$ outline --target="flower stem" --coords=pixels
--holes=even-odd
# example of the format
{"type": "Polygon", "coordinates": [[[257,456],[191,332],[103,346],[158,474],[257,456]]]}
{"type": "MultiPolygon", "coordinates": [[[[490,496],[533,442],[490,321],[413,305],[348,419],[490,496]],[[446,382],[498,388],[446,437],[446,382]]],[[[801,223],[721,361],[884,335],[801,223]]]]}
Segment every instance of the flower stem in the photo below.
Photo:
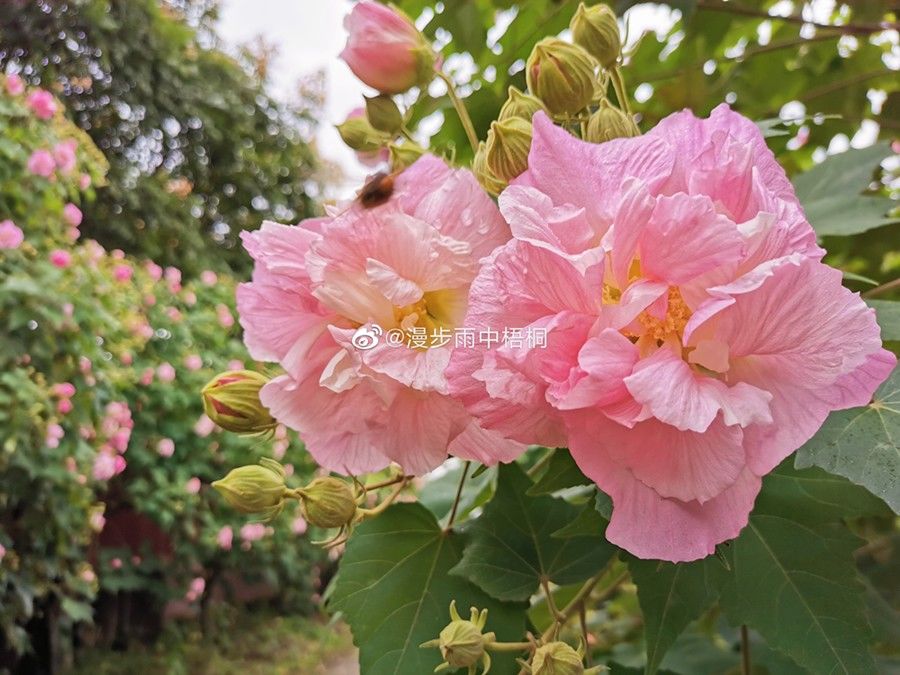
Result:
{"type": "Polygon", "coordinates": [[[516,652],[529,650],[533,647],[533,643],[525,642],[511,642],[509,643],[495,642],[485,644],[485,648],[490,651],[501,652],[516,652]]]}
{"type": "Polygon", "coordinates": [[[472,122],[471,118],[465,105],[456,92],[455,85],[450,77],[442,71],[436,70],[437,76],[446,84],[448,95],[459,117],[472,149],[473,153],[477,151],[479,141],[472,122]]]}
{"type": "Polygon", "coordinates": [[[620,67],[617,65],[611,72],[611,79],[619,104],[624,110],[630,118],[632,114],[623,76],[620,67]]]}
{"type": "Polygon", "coordinates": [[[447,526],[446,525],[445,532],[447,532],[451,529],[456,517],[462,493],[467,477],[471,465],[471,461],[466,461],[462,473],[452,507],[447,526]]]}
{"type": "Polygon", "coordinates": [[[402,476],[400,481],[389,496],[376,506],[370,509],[365,509],[361,508],[357,509],[357,516],[360,521],[366,519],[374,517],[386,510],[396,499],[405,487],[408,481],[408,477],[402,476]]]}
{"type": "Polygon", "coordinates": [[[748,630],[747,625],[741,625],[741,646],[742,666],[741,671],[742,675],[751,675],[752,669],[750,649],[748,630]]]}
{"type": "Polygon", "coordinates": [[[861,294],[864,298],[873,297],[896,289],[900,288],[900,278],[898,278],[869,290],[861,294]]]}
{"type": "MultiPolygon", "coordinates": [[[[541,640],[545,642],[552,637],[573,614],[578,611],[581,603],[585,603],[597,584],[607,572],[606,568],[604,571],[593,577],[586,582],[571,601],[560,613],[562,621],[558,621],[547,629],[541,636],[541,640]]],[[[601,594],[596,600],[597,603],[601,603],[611,596],[628,577],[628,573],[626,570],[616,578],[601,594]]]]}
{"type": "Polygon", "coordinates": [[[411,476],[406,476],[402,474],[380,482],[364,486],[367,491],[375,490],[390,486],[402,481],[409,480],[413,477],[411,476]]]}

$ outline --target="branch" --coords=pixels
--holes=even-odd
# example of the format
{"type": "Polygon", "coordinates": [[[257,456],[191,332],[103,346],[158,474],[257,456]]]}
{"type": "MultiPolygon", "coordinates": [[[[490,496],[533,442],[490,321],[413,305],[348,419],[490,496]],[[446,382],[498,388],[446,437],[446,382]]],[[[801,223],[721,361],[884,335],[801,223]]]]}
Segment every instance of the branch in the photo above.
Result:
{"type": "Polygon", "coordinates": [[[798,15],[782,16],[772,15],[765,11],[741,6],[731,2],[725,2],[721,0],[697,0],[696,7],[703,10],[723,12],[738,15],[812,26],[819,29],[828,29],[837,30],[845,34],[868,35],[889,30],[900,30],[900,23],[894,22],[864,23],[852,23],[840,25],[832,24],[824,24],[808,20],[798,15]]]}

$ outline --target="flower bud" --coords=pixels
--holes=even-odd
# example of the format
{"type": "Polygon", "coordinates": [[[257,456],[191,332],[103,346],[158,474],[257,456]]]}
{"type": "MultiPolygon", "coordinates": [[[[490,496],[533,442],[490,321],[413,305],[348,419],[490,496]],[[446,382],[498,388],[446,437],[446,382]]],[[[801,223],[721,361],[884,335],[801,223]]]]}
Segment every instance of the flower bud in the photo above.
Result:
{"type": "Polygon", "coordinates": [[[406,15],[396,9],[371,0],[363,0],[355,5],[344,21],[344,26],[348,33],[348,40],[340,56],[362,82],[384,94],[396,94],[404,92],[414,86],[428,84],[434,76],[435,53],[424,37],[406,15]]]}
{"type": "Polygon", "coordinates": [[[508,97],[501,108],[498,120],[504,120],[513,117],[519,117],[531,121],[535,113],[542,110],[546,112],[546,109],[540,99],[528,94],[525,94],[515,87],[510,86],[508,90],[508,97]]]}
{"type": "Polygon", "coordinates": [[[392,98],[387,95],[380,95],[375,97],[366,97],[366,116],[370,124],[375,130],[387,133],[393,135],[399,131],[403,123],[403,117],[398,107],[392,98]]]}
{"type": "Polygon", "coordinates": [[[472,170],[476,178],[485,190],[491,194],[497,196],[506,186],[506,182],[500,179],[489,170],[486,163],[486,143],[481,141],[475,154],[472,170]]]}
{"type": "Polygon", "coordinates": [[[417,144],[408,141],[401,144],[392,144],[389,146],[390,156],[390,163],[392,170],[397,171],[405,169],[412,165],[416,161],[427,151],[417,144]]]}
{"type": "Polygon", "coordinates": [[[521,117],[511,117],[506,119],[493,122],[486,141],[485,163],[487,168],[499,179],[507,182],[515,178],[527,169],[532,136],[532,124],[521,117]]]}
{"type": "Polygon", "coordinates": [[[301,499],[301,506],[305,520],[312,525],[323,528],[335,528],[342,527],[350,523],[356,513],[357,508],[356,497],[349,483],[343,480],[333,477],[322,477],[314,480],[307,486],[296,491],[301,499]]]}
{"type": "Polygon", "coordinates": [[[335,126],[345,144],[355,151],[366,153],[376,153],[387,143],[387,137],[372,126],[365,117],[350,117],[341,124],[335,126]]]}
{"type": "Polygon", "coordinates": [[[634,137],[640,135],[640,131],[631,117],[604,99],[597,110],[591,116],[588,123],[585,140],[595,143],[600,143],[619,138],[634,137]]]}
{"type": "Polygon", "coordinates": [[[219,426],[229,431],[245,434],[263,433],[273,430],[277,424],[266,407],[262,405],[259,395],[261,389],[268,381],[263,375],[249,370],[223,372],[211,380],[201,391],[205,414],[219,426]]]}
{"type": "Polygon", "coordinates": [[[440,632],[438,639],[422,643],[421,648],[438,647],[445,662],[438,670],[447,669],[470,668],[472,673],[479,662],[484,664],[486,673],[490,667],[490,657],[486,650],[486,645],[493,642],[495,637],[494,633],[482,633],[487,621],[487,609],[479,611],[472,606],[470,620],[463,620],[457,612],[455,600],[450,605],[451,622],[440,632]]]}
{"type": "Polygon", "coordinates": [[[540,647],[536,650],[532,659],[531,668],[532,675],[584,675],[583,655],[564,642],[553,642],[540,647]]]}
{"type": "Polygon", "coordinates": [[[557,115],[575,114],[589,105],[594,95],[595,85],[595,63],[592,57],[579,46],[567,43],[557,38],[545,38],[536,44],[526,64],[526,79],[530,92],[542,101],[550,112],[557,115]]]}
{"type": "Polygon", "coordinates": [[[285,471],[279,463],[264,457],[258,465],[243,466],[232,470],[223,479],[213,482],[212,486],[219,492],[232,507],[241,512],[250,514],[254,513],[263,515],[265,520],[269,520],[279,514],[285,505],[284,497],[287,490],[285,483],[285,471]]]}
{"type": "Polygon", "coordinates": [[[572,18],[570,25],[574,41],[599,61],[604,68],[611,68],[616,64],[621,52],[621,40],[616,15],[610,7],[604,4],[599,4],[588,7],[581,3],[572,18]]]}

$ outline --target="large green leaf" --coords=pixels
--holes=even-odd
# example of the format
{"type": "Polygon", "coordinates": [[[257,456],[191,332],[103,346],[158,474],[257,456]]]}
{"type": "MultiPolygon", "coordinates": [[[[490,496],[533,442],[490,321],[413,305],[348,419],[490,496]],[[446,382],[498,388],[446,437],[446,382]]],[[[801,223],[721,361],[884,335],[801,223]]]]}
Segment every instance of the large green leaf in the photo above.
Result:
{"type": "Polygon", "coordinates": [[[537,590],[543,578],[563,586],[585,580],[602,569],[617,549],[607,542],[601,531],[589,536],[573,537],[561,540],[551,535],[577,518],[580,509],[562,500],[546,496],[530,497],[525,494],[533,483],[517,464],[500,466],[496,494],[483,513],[470,527],[471,541],[466,548],[462,561],[454,568],[453,573],[464,576],[494,597],[503,600],[526,600],[537,590]]]}
{"type": "Polygon", "coordinates": [[[896,368],[889,379],[876,391],[873,402],[866,406],[832,413],[818,433],[799,450],[796,456],[795,466],[803,468],[815,465],[845,477],[863,486],[882,499],[896,512],[900,513],[900,368],[896,368]]]}
{"type": "MultiPolygon", "coordinates": [[[[361,675],[406,675],[410,673],[430,673],[441,661],[438,650],[419,648],[421,643],[435,637],[449,621],[448,606],[453,599],[464,610],[471,606],[489,609],[487,630],[494,631],[501,641],[518,641],[524,634],[525,607],[495,601],[462,578],[448,574],[450,569],[460,561],[464,543],[462,535],[441,530],[432,513],[419,504],[399,504],[391,507],[378,517],[359,526],[348,543],[331,600],[331,608],[343,613],[352,630],[355,644],[360,648],[361,675]]],[[[497,658],[494,663],[498,673],[516,673],[516,667],[512,659],[497,658]]]]}
{"type": "Polygon", "coordinates": [[[862,195],[863,190],[867,189],[876,168],[881,161],[892,153],[889,144],[883,143],[865,149],[853,150],[831,156],[809,171],[798,176],[793,180],[797,195],[811,224],[819,235],[850,235],[866,231],[893,221],[885,215],[895,204],[888,198],[862,195]]]}
{"type": "Polygon", "coordinates": [[[866,300],[867,304],[874,308],[876,312],[877,320],[881,328],[881,335],[883,340],[900,341],[900,302],[879,300],[866,300]]]}
{"type": "Polygon", "coordinates": [[[831,474],[817,467],[801,469],[795,468],[790,457],[765,478],[763,488],[755,503],[753,514],[790,514],[792,519],[806,523],[820,523],[837,521],[845,517],[880,516],[891,516],[891,511],[884,502],[871,494],[868,490],[853,483],[842,477],[831,474]]]}
{"type": "Polygon", "coordinates": [[[877,671],[866,646],[871,632],[865,616],[863,586],[857,578],[853,552],[862,543],[841,524],[808,525],[797,523],[785,516],[754,514],[741,534],[731,545],[732,572],[727,578],[721,590],[721,604],[732,624],[748,624],[761,633],[770,645],[786,654],[813,673],[835,673],[868,675],[877,671]]]}
{"type": "Polygon", "coordinates": [[[529,489],[528,494],[533,496],[553,493],[560,490],[577,486],[588,485],[592,482],[582,473],[569,452],[565,449],[556,449],[553,454],[545,470],[529,489]]]}
{"type": "Polygon", "coordinates": [[[644,618],[645,636],[647,659],[645,675],[655,674],[666,652],[688,625],[716,601],[726,571],[721,561],[713,557],[696,562],[675,564],[653,560],[629,559],[628,563],[632,578],[638,589],[638,598],[644,618]]]}

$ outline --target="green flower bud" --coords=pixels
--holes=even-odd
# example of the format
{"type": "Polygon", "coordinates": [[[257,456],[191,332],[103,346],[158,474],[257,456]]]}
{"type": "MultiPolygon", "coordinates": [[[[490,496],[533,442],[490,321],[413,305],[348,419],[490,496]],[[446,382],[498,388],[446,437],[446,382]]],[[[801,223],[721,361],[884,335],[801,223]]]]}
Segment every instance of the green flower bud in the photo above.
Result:
{"type": "Polygon", "coordinates": [[[595,143],[600,143],[619,138],[634,137],[640,135],[640,131],[631,117],[604,99],[597,110],[591,116],[588,123],[585,140],[595,143]]]}
{"type": "Polygon", "coordinates": [[[474,158],[472,170],[476,178],[485,190],[491,194],[497,196],[506,186],[506,181],[501,180],[488,169],[486,162],[486,143],[482,140],[479,145],[474,158]]]}
{"type": "Polygon", "coordinates": [[[364,117],[352,117],[336,127],[342,139],[350,148],[359,152],[376,152],[387,143],[387,137],[378,131],[364,117]]]}
{"type": "Polygon", "coordinates": [[[581,3],[572,18],[570,25],[574,41],[599,61],[602,66],[607,69],[613,67],[618,60],[621,53],[621,40],[616,15],[610,7],[604,4],[599,4],[588,7],[581,3]]]}
{"type": "Polygon", "coordinates": [[[512,117],[507,119],[493,122],[487,138],[485,160],[487,168],[499,179],[509,181],[516,177],[526,170],[528,165],[528,158],[532,137],[532,124],[520,117],[512,117]]]}
{"type": "Polygon", "coordinates": [[[395,171],[406,169],[422,156],[427,151],[417,144],[408,141],[401,144],[391,144],[389,147],[391,168],[395,171]]]}
{"type": "Polygon", "coordinates": [[[205,411],[208,417],[219,426],[229,431],[245,434],[265,433],[274,429],[277,423],[260,401],[259,394],[260,390],[268,381],[263,375],[249,370],[229,371],[219,374],[208,383],[201,392],[205,411]]]}
{"type": "Polygon", "coordinates": [[[325,528],[334,528],[343,527],[349,524],[356,514],[357,506],[356,497],[353,490],[348,482],[334,477],[322,477],[314,480],[307,486],[296,491],[301,499],[301,506],[305,519],[314,526],[325,528]]]}
{"type": "Polygon", "coordinates": [[[513,117],[519,117],[531,122],[535,113],[542,110],[546,112],[546,109],[540,99],[528,94],[525,94],[515,87],[510,86],[508,90],[508,97],[501,108],[499,115],[499,120],[504,120],[513,117]]]}
{"type": "Polygon", "coordinates": [[[438,647],[444,660],[443,664],[437,668],[435,672],[447,669],[469,668],[472,674],[475,670],[475,666],[480,662],[484,667],[484,673],[490,670],[490,658],[485,646],[495,641],[494,632],[482,633],[487,621],[487,610],[478,611],[475,607],[471,608],[470,620],[463,620],[458,613],[455,600],[450,603],[451,622],[440,632],[438,639],[422,643],[421,648],[438,647]]]}
{"type": "Polygon", "coordinates": [[[284,507],[284,497],[287,491],[285,484],[285,471],[279,463],[271,459],[263,458],[258,465],[243,466],[232,470],[223,479],[213,482],[212,486],[220,493],[231,506],[242,513],[255,514],[262,514],[265,520],[270,520],[279,514],[284,507]]]}
{"type": "Polygon", "coordinates": [[[540,647],[536,650],[532,659],[531,669],[532,675],[584,675],[583,655],[567,644],[562,642],[553,642],[540,647]]]}
{"type": "Polygon", "coordinates": [[[376,130],[392,135],[398,133],[403,123],[403,117],[398,107],[392,98],[386,94],[373,97],[366,97],[366,116],[371,126],[376,130]]]}
{"type": "Polygon", "coordinates": [[[555,38],[545,38],[536,44],[526,64],[526,79],[530,92],[541,100],[550,112],[557,115],[575,114],[589,105],[594,95],[595,83],[595,63],[592,57],[582,48],[555,38]]]}

